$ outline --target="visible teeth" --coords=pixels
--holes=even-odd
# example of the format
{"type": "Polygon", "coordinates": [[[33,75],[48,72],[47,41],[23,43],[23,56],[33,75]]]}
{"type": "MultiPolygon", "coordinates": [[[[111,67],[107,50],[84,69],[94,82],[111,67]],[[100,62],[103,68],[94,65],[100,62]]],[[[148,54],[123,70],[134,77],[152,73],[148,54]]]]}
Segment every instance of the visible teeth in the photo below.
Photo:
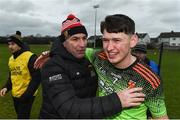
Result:
{"type": "Polygon", "coordinates": [[[109,55],[115,55],[115,53],[109,53],[109,55]]]}

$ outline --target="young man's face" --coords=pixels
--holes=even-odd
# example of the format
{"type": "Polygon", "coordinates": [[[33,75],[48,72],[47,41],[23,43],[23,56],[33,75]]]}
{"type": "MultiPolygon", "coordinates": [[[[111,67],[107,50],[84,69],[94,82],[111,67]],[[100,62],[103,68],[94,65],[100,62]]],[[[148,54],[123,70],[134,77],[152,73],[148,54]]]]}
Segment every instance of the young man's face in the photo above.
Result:
{"type": "Polygon", "coordinates": [[[85,54],[85,50],[87,45],[87,38],[85,34],[81,33],[73,35],[66,40],[65,41],[63,44],[64,44],[64,46],[67,50],[69,52],[75,57],[79,59],[83,58],[85,54]]]}
{"type": "Polygon", "coordinates": [[[103,48],[105,52],[107,55],[109,61],[116,66],[117,64],[117,66],[121,64],[125,64],[125,63],[130,61],[131,53],[131,48],[135,46],[137,42],[137,37],[134,35],[132,35],[130,36],[124,33],[109,33],[105,30],[104,29],[103,38],[103,48]]]}
{"type": "Polygon", "coordinates": [[[8,42],[8,47],[11,53],[14,53],[20,50],[22,48],[16,44],[16,43],[12,41],[13,42],[8,42]]]}

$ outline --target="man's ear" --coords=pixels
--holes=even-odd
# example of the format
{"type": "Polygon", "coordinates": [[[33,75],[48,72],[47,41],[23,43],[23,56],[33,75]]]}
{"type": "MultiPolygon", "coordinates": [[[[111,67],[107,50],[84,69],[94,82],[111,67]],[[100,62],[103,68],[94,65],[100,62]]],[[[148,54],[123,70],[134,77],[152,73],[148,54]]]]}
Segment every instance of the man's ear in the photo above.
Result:
{"type": "Polygon", "coordinates": [[[131,37],[130,46],[131,48],[135,47],[138,42],[138,36],[135,34],[134,33],[131,37]]]}

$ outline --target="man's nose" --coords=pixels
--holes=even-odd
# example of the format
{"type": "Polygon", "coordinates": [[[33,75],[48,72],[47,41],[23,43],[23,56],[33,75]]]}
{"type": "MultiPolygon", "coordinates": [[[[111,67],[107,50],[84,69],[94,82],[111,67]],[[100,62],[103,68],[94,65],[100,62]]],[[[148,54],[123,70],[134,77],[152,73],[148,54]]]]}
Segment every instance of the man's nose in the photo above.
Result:
{"type": "Polygon", "coordinates": [[[80,39],[79,44],[80,46],[85,47],[86,45],[86,40],[80,39]]]}
{"type": "Polygon", "coordinates": [[[109,42],[107,46],[107,50],[112,50],[114,45],[112,41],[109,41],[109,42]]]}

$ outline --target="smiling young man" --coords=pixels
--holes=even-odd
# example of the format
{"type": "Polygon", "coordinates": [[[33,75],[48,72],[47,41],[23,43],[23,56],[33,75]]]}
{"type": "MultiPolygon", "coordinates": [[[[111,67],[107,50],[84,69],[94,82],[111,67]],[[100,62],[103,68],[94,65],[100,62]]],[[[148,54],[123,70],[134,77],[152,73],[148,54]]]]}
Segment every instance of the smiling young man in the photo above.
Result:
{"type": "Polygon", "coordinates": [[[131,49],[136,45],[138,41],[138,37],[135,33],[135,24],[132,19],[125,15],[119,14],[114,15],[106,16],[105,21],[101,22],[101,31],[103,35],[102,39],[103,45],[103,50],[98,52],[97,52],[92,49],[87,49],[86,54],[89,59],[94,66],[98,75],[99,81],[99,95],[102,96],[110,94],[113,92],[129,88],[138,87],[143,87],[143,93],[146,95],[144,103],[136,107],[129,108],[125,109],[120,113],[109,118],[112,119],[147,119],[147,115],[146,112],[148,108],[151,113],[153,118],[158,119],[168,119],[166,110],[165,103],[162,91],[162,84],[160,79],[149,67],[149,66],[142,61],[139,61],[136,57],[131,54],[131,49]]]}

